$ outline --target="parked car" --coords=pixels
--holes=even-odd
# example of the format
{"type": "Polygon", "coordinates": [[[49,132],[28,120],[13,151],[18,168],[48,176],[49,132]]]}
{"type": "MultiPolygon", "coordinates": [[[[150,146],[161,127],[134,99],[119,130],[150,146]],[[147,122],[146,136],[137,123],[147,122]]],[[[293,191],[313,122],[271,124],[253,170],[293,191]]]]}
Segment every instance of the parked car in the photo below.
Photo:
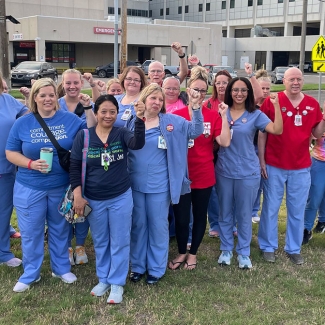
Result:
{"type": "MultiPolygon", "coordinates": [[[[166,75],[177,75],[179,72],[179,66],[170,66],[164,65],[165,76],[166,75]]],[[[148,70],[150,63],[151,63],[157,60],[146,60],[141,66],[142,69],[146,75],[148,74],[148,70]]]]}
{"type": "MultiPolygon", "coordinates": [[[[95,74],[99,76],[98,77],[102,78],[109,77],[113,77],[114,75],[114,62],[112,62],[106,65],[98,66],[97,66],[95,70],[95,74]]],[[[126,61],[127,66],[136,66],[140,67],[142,66],[138,63],[134,61],[126,61]]],[[[118,66],[117,73],[120,74],[120,62],[118,62],[118,66]]]]}
{"type": "MultiPolygon", "coordinates": [[[[312,70],[312,62],[306,61],[304,64],[304,71],[306,71],[311,72],[312,70]]],[[[295,62],[291,64],[289,64],[289,67],[295,67],[299,68],[299,62],[295,62]]]]}
{"type": "Polygon", "coordinates": [[[272,71],[270,75],[271,79],[271,82],[275,84],[279,83],[283,83],[283,79],[285,71],[289,69],[291,67],[287,66],[289,67],[277,67],[272,71]]]}
{"type": "Polygon", "coordinates": [[[237,71],[236,71],[230,66],[212,66],[209,71],[208,78],[208,83],[211,85],[213,85],[213,82],[215,78],[215,76],[219,71],[223,70],[227,70],[231,76],[233,78],[237,77],[237,71]]]}
{"type": "Polygon", "coordinates": [[[11,70],[11,85],[15,84],[31,86],[31,79],[39,79],[48,77],[53,79],[57,84],[58,78],[57,70],[51,64],[46,62],[30,61],[23,61],[11,70]]]}
{"type": "Polygon", "coordinates": [[[215,64],[207,64],[203,65],[204,69],[205,67],[208,73],[210,70],[210,68],[214,67],[212,66],[218,66],[215,64]]]}

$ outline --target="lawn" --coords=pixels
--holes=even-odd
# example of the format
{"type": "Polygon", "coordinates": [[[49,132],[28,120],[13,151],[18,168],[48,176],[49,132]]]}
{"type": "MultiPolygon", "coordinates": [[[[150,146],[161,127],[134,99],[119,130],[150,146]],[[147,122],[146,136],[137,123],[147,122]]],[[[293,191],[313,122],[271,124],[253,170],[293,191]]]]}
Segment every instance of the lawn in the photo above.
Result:
{"type": "MultiPolygon", "coordinates": [[[[21,267],[13,269],[5,266],[0,266],[0,280],[2,284],[0,290],[0,324],[49,324],[87,324],[170,325],[194,324],[198,325],[231,324],[236,325],[279,324],[288,325],[325,324],[324,301],[325,235],[315,234],[310,243],[302,248],[305,264],[298,266],[291,263],[283,253],[286,211],[283,203],[279,215],[279,248],[275,265],[264,262],[259,251],[256,237],[258,225],[254,223],[251,256],[254,267],[250,270],[240,270],[234,257],[231,267],[221,267],[216,263],[219,253],[219,239],[209,238],[206,233],[198,253],[198,267],[193,271],[179,270],[175,271],[167,270],[166,274],[156,286],[147,286],[144,281],[136,284],[127,281],[123,302],[119,305],[113,306],[106,304],[107,294],[100,298],[95,298],[90,295],[90,290],[98,282],[95,273],[95,258],[90,235],[87,240],[87,251],[90,262],[86,265],[71,267],[79,279],[74,285],[65,284],[58,279],[52,278],[47,250],[45,256],[40,282],[32,286],[30,290],[22,294],[13,293],[12,289],[22,271],[21,267]]],[[[12,250],[21,258],[20,240],[16,239],[12,241],[12,250]]],[[[176,253],[176,240],[171,238],[170,247],[170,254],[173,258],[176,253]]],[[[13,224],[17,223],[13,217],[13,224]]]]}

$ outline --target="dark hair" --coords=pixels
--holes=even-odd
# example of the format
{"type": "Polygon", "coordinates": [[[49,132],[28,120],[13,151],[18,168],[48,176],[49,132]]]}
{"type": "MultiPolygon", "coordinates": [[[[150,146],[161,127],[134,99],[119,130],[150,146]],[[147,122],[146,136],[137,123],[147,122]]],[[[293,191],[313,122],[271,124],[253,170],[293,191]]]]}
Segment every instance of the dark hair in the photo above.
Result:
{"type": "Polygon", "coordinates": [[[124,81],[127,76],[127,74],[131,71],[138,74],[140,78],[141,82],[140,91],[146,86],[147,86],[148,82],[146,77],[143,71],[140,67],[134,66],[129,66],[125,68],[119,77],[123,89],[125,89],[124,81]]]}
{"type": "Polygon", "coordinates": [[[117,111],[117,113],[119,112],[119,108],[118,103],[114,96],[112,95],[107,94],[99,96],[95,103],[94,108],[94,113],[97,114],[99,107],[102,103],[106,101],[110,102],[116,107],[117,111]]]}
{"type": "Polygon", "coordinates": [[[233,86],[235,82],[240,81],[244,82],[248,90],[247,99],[246,97],[245,104],[245,109],[250,113],[256,110],[253,89],[250,82],[247,78],[243,77],[236,77],[231,80],[228,84],[225,93],[225,102],[229,107],[233,106],[233,101],[232,94],[231,96],[233,86]]]}
{"type": "Polygon", "coordinates": [[[217,72],[214,79],[213,84],[212,95],[212,99],[214,100],[218,98],[218,95],[216,85],[215,86],[216,79],[218,76],[223,75],[227,77],[228,77],[228,83],[232,78],[228,71],[226,70],[221,70],[217,72]]]}

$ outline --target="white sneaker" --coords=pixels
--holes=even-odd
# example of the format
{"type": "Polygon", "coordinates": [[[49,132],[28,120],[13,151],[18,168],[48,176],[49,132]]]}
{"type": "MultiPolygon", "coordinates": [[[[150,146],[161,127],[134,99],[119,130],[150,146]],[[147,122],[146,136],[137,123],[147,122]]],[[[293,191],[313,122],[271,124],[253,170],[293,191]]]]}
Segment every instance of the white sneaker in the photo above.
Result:
{"type": "Polygon", "coordinates": [[[88,258],[85,251],[85,247],[83,246],[76,246],[75,251],[75,255],[74,253],[75,259],[75,264],[80,265],[80,264],[84,264],[88,263],[88,258]]]}
{"type": "Polygon", "coordinates": [[[15,257],[11,259],[6,262],[2,263],[0,263],[1,264],[8,265],[6,266],[13,267],[17,267],[21,265],[22,261],[21,259],[15,257]]]}
{"type": "Polygon", "coordinates": [[[260,221],[260,217],[258,216],[253,216],[252,219],[252,223],[259,223],[260,221]]]}
{"type": "Polygon", "coordinates": [[[74,274],[70,272],[62,275],[56,275],[56,274],[52,272],[52,277],[60,278],[64,283],[72,284],[73,283],[77,280],[77,278],[74,274]]]}
{"type": "Polygon", "coordinates": [[[20,293],[25,291],[29,289],[31,284],[35,283],[40,281],[41,277],[38,278],[38,279],[29,284],[25,284],[21,282],[17,282],[13,289],[14,292],[20,293]]]}
{"type": "Polygon", "coordinates": [[[109,284],[104,284],[106,283],[99,282],[91,291],[91,295],[99,297],[105,294],[107,290],[111,287],[109,284]]]}
{"type": "Polygon", "coordinates": [[[110,304],[117,304],[122,302],[123,298],[123,293],[124,291],[123,286],[117,285],[111,285],[111,291],[109,297],[108,296],[107,303],[110,304]]]}
{"type": "Polygon", "coordinates": [[[75,264],[73,251],[72,247],[70,247],[68,248],[69,254],[69,260],[71,265],[74,266],[75,264]]]}

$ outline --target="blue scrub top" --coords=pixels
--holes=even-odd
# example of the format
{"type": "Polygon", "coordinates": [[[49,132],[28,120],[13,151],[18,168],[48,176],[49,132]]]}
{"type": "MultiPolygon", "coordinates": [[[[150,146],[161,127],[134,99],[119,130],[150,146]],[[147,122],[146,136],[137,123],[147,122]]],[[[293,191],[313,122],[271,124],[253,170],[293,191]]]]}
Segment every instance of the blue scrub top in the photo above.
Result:
{"type": "Polygon", "coordinates": [[[122,127],[126,126],[126,124],[127,120],[122,120],[121,118],[126,109],[131,109],[131,111],[130,118],[132,115],[136,115],[134,108],[134,105],[126,104],[122,104],[121,102],[122,100],[125,96],[125,94],[120,94],[122,95],[116,95],[115,97],[118,103],[119,107],[119,113],[117,114],[117,118],[115,124],[114,122],[114,126],[118,127],[122,127]]]}
{"type": "MultiPolygon", "coordinates": [[[[253,143],[255,132],[258,130],[264,132],[265,128],[271,121],[264,113],[259,110],[256,110],[251,113],[245,110],[242,116],[235,121],[232,127],[233,133],[230,146],[228,147],[220,147],[218,154],[218,158],[216,166],[216,174],[222,176],[235,179],[252,178],[256,178],[260,177],[260,167],[259,160],[255,152],[254,141],[253,143]]],[[[227,111],[227,117],[229,124],[232,119],[229,111],[227,111]]]]}
{"type": "MultiPolygon", "coordinates": [[[[66,103],[66,101],[64,97],[62,97],[58,99],[59,105],[61,110],[70,112],[66,103]]],[[[81,115],[80,119],[84,122],[86,122],[86,117],[85,112],[81,115]]],[[[94,104],[92,101],[91,104],[94,110],[94,104]]],[[[76,111],[72,112],[73,113],[76,111]]]]}
{"type": "Polygon", "coordinates": [[[144,193],[161,193],[169,190],[167,155],[167,150],[158,148],[158,137],[161,136],[161,131],[159,127],[157,127],[146,130],[145,145],[141,150],[129,150],[128,159],[128,166],[132,189],[144,193]]]}

